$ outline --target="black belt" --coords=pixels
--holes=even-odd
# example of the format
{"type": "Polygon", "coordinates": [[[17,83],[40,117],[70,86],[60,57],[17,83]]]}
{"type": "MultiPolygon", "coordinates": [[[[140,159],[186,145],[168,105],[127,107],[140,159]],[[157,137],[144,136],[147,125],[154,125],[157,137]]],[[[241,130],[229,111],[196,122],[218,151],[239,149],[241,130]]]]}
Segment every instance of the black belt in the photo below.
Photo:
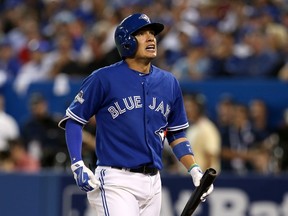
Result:
{"type": "Polygon", "coordinates": [[[149,175],[153,176],[157,174],[158,173],[158,169],[156,168],[154,168],[146,166],[142,166],[138,168],[128,168],[113,166],[110,167],[113,168],[114,168],[127,171],[135,173],[140,173],[149,175]]]}

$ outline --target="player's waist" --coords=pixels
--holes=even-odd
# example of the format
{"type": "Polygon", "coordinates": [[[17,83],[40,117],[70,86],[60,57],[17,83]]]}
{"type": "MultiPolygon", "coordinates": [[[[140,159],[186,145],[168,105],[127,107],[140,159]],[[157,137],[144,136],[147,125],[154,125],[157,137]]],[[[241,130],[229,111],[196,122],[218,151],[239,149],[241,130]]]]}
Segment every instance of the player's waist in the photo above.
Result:
{"type": "Polygon", "coordinates": [[[117,166],[111,166],[111,168],[113,168],[127,171],[135,173],[139,173],[147,175],[149,175],[153,176],[157,174],[159,170],[158,169],[154,167],[151,167],[144,165],[142,166],[141,166],[137,168],[128,168],[117,166]]]}

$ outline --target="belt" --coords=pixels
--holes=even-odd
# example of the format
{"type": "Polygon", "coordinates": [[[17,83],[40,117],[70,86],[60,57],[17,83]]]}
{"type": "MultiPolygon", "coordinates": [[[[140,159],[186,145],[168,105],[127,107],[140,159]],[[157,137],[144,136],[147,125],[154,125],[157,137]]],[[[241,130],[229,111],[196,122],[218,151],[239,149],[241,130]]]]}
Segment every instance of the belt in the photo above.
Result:
{"type": "Polygon", "coordinates": [[[113,168],[127,171],[135,173],[140,173],[149,175],[153,176],[157,174],[158,173],[158,169],[156,168],[154,168],[146,166],[142,166],[138,168],[128,168],[113,166],[110,167],[113,168]]]}

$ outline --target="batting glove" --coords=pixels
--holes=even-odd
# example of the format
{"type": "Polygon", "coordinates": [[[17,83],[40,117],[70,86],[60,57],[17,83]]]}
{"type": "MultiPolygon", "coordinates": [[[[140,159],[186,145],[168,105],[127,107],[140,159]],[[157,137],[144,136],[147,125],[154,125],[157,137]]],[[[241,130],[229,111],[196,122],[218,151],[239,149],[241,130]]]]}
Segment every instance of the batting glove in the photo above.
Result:
{"type": "Polygon", "coordinates": [[[96,178],[92,171],[88,168],[87,168],[82,160],[79,161],[71,165],[72,173],[73,171],[74,178],[76,182],[78,187],[83,191],[88,192],[93,190],[97,188],[99,188],[100,183],[99,182],[96,178]]]}
{"type": "MultiPolygon", "coordinates": [[[[200,167],[196,164],[195,163],[189,171],[188,171],[192,177],[193,182],[196,188],[197,187],[201,184],[200,183],[201,179],[203,175],[203,173],[200,167]]],[[[212,184],[207,191],[208,192],[203,193],[203,194],[200,199],[203,202],[205,202],[208,195],[211,194],[214,188],[213,184],[212,184]]]]}

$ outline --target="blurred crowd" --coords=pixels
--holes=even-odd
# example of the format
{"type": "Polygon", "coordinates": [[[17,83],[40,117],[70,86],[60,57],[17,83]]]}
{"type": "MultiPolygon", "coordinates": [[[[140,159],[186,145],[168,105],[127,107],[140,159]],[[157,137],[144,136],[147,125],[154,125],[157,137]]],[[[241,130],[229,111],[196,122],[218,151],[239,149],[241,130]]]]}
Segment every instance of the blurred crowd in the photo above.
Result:
{"type": "MultiPolygon", "coordinates": [[[[190,126],[186,132],[188,138],[195,153],[196,160],[204,171],[211,166],[219,172],[232,173],[239,175],[244,175],[250,173],[254,173],[266,175],[271,174],[287,173],[288,169],[288,109],[284,110],[283,114],[283,118],[275,127],[271,127],[268,123],[269,115],[269,108],[263,99],[254,98],[247,104],[240,103],[230,95],[224,95],[218,102],[216,109],[216,119],[210,118],[207,111],[205,94],[195,93],[184,94],[184,101],[190,126]]],[[[164,162],[166,163],[169,173],[185,174],[187,171],[177,164],[171,152],[166,148],[164,162]]]]}
{"type": "Polygon", "coordinates": [[[158,38],[159,44],[159,55],[155,64],[174,73],[179,80],[192,80],[213,79],[221,77],[280,78],[278,79],[288,80],[288,50],[287,46],[288,36],[287,30],[288,24],[288,4],[287,0],[193,0],[160,0],[156,1],[124,0],[109,0],[105,1],[85,0],[2,0],[0,7],[0,84],[10,81],[14,83],[16,91],[20,94],[24,94],[30,83],[46,80],[53,80],[65,76],[71,78],[83,77],[100,67],[113,63],[120,59],[114,43],[114,31],[117,24],[129,14],[136,12],[147,13],[152,20],[164,23],[166,28],[158,38]]]}
{"type": "MultiPolygon", "coordinates": [[[[146,13],[152,20],[165,24],[165,31],[158,36],[158,56],[154,64],[173,73],[181,81],[193,81],[223,78],[280,79],[288,82],[288,0],[155,0],[109,0],[105,1],[87,0],[2,0],[0,6],[0,86],[10,83],[19,95],[24,95],[31,83],[47,81],[64,82],[68,79],[81,79],[97,69],[120,60],[114,41],[114,31],[117,24],[129,14],[137,12],[146,13]]],[[[212,166],[219,170],[241,174],[251,171],[262,173],[276,173],[288,170],[287,152],[288,112],[283,117],[283,124],[277,128],[269,128],[267,121],[268,114],[265,102],[257,99],[248,104],[241,104],[227,96],[220,101],[217,108],[217,120],[212,121],[205,113],[205,95],[184,94],[184,98],[191,127],[187,131],[187,135],[194,147],[195,151],[200,152],[198,160],[202,169],[212,166]]],[[[35,171],[46,168],[63,169],[70,165],[65,144],[64,132],[58,129],[57,124],[60,119],[49,112],[49,105],[42,95],[34,94],[29,102],[31,116],[24,125],[19,125],[5,110],[5,98],[0,97],[0,170],[24,170],[35,171]]],[[[83,151],[85,158],[93,165],[96,159],[93,154],[96,122],[92,119],[83,131],[85,143],[83,151]]],[[[181,173],[182,169],[176,166],[175,159],[166,148],[164,160],[166,172],[181,173]]],[[[58,93],[66,90],[59,88],[58,93]]]]}

